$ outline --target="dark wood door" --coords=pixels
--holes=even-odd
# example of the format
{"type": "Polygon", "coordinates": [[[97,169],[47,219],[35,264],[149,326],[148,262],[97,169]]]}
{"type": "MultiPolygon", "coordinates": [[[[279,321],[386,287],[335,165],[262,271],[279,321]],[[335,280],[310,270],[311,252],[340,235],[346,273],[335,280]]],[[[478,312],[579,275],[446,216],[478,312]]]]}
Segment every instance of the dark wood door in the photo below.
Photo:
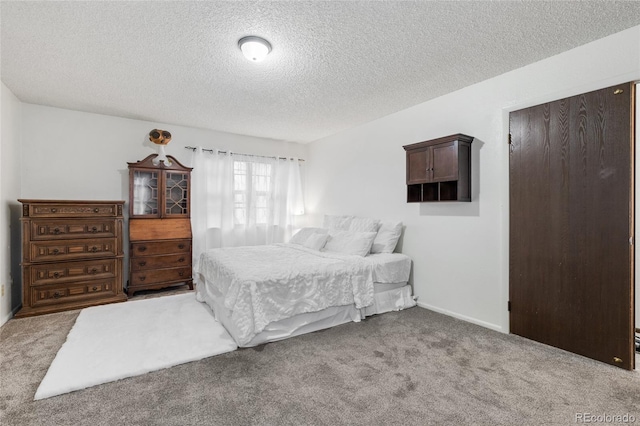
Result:
{"type": "Polygon", "coordinates": [[[627,369],[634,369],[633,327],[634,253],[632,242],[634,210],[634,151],[632,127],[634,90],[633,83],[612,87],[510,113],[510,329],[512,333],[627,369]]]}

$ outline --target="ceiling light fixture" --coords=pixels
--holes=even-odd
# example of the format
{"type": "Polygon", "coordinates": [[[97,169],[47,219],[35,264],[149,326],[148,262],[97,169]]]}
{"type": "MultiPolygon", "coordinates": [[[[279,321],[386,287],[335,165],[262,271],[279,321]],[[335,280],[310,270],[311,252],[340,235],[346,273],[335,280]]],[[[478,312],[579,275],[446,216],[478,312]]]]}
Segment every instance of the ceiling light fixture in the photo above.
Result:
{"type": "Polygon", "coordinates": [[[250,60],[256,62],[261,62],[269,54],[271,50],[271,46],[269,42],[262,38],[254,36],[248,36],[240,39],[238,45],[242,51],[245,57],[250,60]]]}

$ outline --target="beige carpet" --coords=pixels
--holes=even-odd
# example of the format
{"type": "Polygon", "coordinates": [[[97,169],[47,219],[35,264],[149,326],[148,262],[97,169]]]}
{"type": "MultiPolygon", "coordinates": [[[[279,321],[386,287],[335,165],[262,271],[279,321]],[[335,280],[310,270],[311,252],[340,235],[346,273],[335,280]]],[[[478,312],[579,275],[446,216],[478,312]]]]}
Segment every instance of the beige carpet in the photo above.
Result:
{"type": "Polygon", "coordinates": [[[505,335],[417,307],[404,311],[376,316],[366,320],[254,348],[237,351],[39,401],[32,401],[35,390],[78,314],[70,312],[10,321],[0,330],[1,348],[0,424],[5,425],[417,425],[509,425],[574,424],[578,413],[619,415],[632,414],[640,422],[640,374],[622,370],[511,335],[505,335]]]}

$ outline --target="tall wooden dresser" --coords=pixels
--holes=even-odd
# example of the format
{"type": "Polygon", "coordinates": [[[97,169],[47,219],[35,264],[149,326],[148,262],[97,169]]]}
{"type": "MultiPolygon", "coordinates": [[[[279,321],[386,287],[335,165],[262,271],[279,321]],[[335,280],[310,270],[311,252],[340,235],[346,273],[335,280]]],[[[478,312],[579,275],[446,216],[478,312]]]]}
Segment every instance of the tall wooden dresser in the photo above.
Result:
{"type": "Polygon", "coordinates": [[[127,300],[123,290],[123,201],[30,200],[19,199],[23,206],[21,221],[22,231],[22,274],[23,296],[22,308],[15,316],[20,317],[50,313],[127,300]]]}
{"type": "Polygon", "coordinates": [[[169,164],[155,160],[158,154],[152,154],[143,160],[129,164],[130,184],[129,229],[130,251],[130,271],[127,292],[129,296],[140,290],[158,289],[174,285],[185,284],[193,290],[192,267],[192,239],[190,217],[190,173],[192,169],[181,164],[172,156],[167,156],[169,164]]]}

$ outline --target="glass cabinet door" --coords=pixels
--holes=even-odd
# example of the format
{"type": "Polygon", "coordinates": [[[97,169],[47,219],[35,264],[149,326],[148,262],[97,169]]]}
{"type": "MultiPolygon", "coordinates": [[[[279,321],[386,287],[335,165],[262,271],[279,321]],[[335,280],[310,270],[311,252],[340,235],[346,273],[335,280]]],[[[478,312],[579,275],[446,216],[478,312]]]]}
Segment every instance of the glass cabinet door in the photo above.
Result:
{"type": "Polygon", "coordinates": [[[133,215],[158,215],[158,195],[159,174],[157,171],[135,170],[133,176],[133,200],[132,198],[133,215]]]}
{"type": "Polygon", "coordinates": [[[181,172],[171,172],[167,171],[165,177],[165,216],[176,215],[188,215],[189,200],[188,196],[189,192],[189,174],[181,172]]]}

